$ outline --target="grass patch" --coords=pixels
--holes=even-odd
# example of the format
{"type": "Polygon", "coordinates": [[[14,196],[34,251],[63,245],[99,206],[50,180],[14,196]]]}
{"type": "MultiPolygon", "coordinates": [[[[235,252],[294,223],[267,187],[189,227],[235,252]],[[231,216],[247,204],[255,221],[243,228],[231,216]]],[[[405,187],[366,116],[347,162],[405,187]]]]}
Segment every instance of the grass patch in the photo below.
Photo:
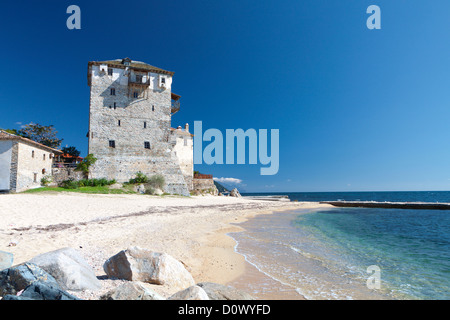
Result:
{"type": "Polygon", "coordinates": [[[93,187],[87,186],[83,187],[79,187],[75,189],[70,189],[59,187],[45,187],[27,190],[22,193],[31,193],[54,192],[66,192],[78,193],[101,194],[137,194],[131,190],[115,189],[111,189],[107,186],[95,186],[93,187]]]}

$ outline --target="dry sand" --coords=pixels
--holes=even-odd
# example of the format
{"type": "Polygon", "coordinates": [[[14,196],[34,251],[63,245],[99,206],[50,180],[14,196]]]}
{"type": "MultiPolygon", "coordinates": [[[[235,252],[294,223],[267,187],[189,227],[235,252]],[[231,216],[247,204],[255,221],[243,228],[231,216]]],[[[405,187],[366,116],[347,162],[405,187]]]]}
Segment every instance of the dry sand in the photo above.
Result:
{"type": "MultiPolygon", "coordinates": [[[[103,288],[96,292],[73,293],[85,299],[95,299],[109,289],[123,282],[119,280],[107,280],[102,266],[105,260],[120,251],[130,246],[137,246],[155,251],[168,253],[185,264],[197,283],[207,281],[225,284],[233,283],[233,286],[245,289],[263,283],[268,286],[271,280],[245,261],[244,257],[234,251],[235,241],[227,233],[243,230],[235,224],[259,214],[266,214],[278,210],[321,207],[328,206],[316,203],[298,202],[279,202],[229,197],[197,196],[191,198],[170,196],[161,197],[142,195],[100,195],[73,193],[45,193],[40,194],[16,194],[0,195],[0,250],[14,253],[14,265],[25,262],[39,254],[65,247],[71,247],[78,250],[93,268],[102,281],[103,288]]],[[[303,298],[290,288],[281,287],[278,293],[256,297],[264,299],[296,299],[303,298]]],[[[174,292],[171,288],[160,286],[150,286],[156,291],[166,297],[174,292]]]]}

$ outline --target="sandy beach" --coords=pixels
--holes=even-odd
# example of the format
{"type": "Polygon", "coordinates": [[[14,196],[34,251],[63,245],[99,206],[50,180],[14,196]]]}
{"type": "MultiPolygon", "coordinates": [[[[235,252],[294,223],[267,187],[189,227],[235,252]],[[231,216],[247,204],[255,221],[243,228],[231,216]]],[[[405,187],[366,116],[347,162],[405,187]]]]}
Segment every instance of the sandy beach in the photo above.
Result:
{"type": "MultiPolygon", "coordinates": [[[[0,250],[14,253],[14,265],[25,262],[39,254],[65,247],[72,247],[80,252],[102,280],[102,289],[95,292],[74,293],[82,298],[95,299],[108,290],[120,284],[123,280],[107,280],[103,268],[104,261],[118,252],[132,246],[136,246],[159,252],[166,252],[185,264],[197,283],[207,281],[231,285],[247,291],[252,287],[261,284],[270,285],[271,280],[246,261],[244,257],[234,251],[235,241],[226,234],[242,230],[237,224],[259,214],[267,214],[279,210],[304,209],[328,206],[310,202],[279,202],[229,197],[199,196],[189,198],[170,196],[161,197],[142,195],[112,195],[69,193],[45,193],[40,194],[16,194],[0,195],[0,250]]],[[[281,288],[277,294],[257,295],[257,299],[303,299],[290,288],[281,288]]],[[[174,292],[169,287],[149,285],[157,292],[166,297],[174,292]]]]}

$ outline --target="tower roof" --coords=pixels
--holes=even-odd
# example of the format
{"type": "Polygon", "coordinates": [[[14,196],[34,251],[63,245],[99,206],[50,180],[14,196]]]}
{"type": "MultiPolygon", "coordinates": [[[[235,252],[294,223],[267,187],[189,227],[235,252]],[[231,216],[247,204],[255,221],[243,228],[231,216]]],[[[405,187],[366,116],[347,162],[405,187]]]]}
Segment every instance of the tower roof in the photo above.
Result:
{"type": "Polygon", "coordinates": [[[136,70],[140,70],[144,71],[151,72],[166,74],[173,76],[174,72],[165,70],[148,64],[140,61],[131,60],[130,58],[123,58],[125,59],[120,59],[101,61],[91,61],[87,64],[90,66],[93,65],[97,65],[106,64],[109,66],[116,68],[124,68],[129,67],[136,70]]]}

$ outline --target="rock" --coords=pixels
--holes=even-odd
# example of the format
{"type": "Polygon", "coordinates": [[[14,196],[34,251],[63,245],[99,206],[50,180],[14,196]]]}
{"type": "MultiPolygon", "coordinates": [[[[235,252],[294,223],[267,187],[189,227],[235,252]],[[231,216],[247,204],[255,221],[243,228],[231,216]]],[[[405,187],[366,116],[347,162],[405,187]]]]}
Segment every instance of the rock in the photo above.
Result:
{"type": "Polygon", "coordinates": [[[155,189],[153,194],[156,195],[160,196],[161,195],[164,193],[161,189],[157,188],[155,189]]]}
{"type": "Polygon", "coordinates": [[[13,254],[8,252],[0,251],[0,270],[3,270],[11,267],[13,263],[13,254]]]}
{"type": "Polygon", "coordinates": [[[100,300],[165,300],[164,298],[152,290],[144,287],[140,282],[127,282],[108,292],[100,297],[100,300]]]}
{"type": "Polygon", "coordinates": [[[189,287],[186,289],[178,292],[168,298],[168,300],[210,300],[205,290],[200,287],[196,285],[189,287]]]}
{"type": "Polygon", "coordinates": [[[106,274],[110,277],[132,281],[140,281],[154,284],[167,285],[180,290],[195,284],[194,280],[190,273],[185,268],[182,263],[166,253],[159,253],[137,247],[132,247],[120,252],[106,261],[103,267],[106,274]]]}
{"type": "Polygon", "coordinates": [[[27,287],[31,284],[38,281],[44,282],[53,287],[58,288],[59,286],[56,280],[52,276],[42,269],[35,265],[28,262],[17,266],[2,270],[0,273],[0,297],[9,294],[14,295],[27,287]]]}
{"type": "Polygon", "coordinates": [[[101,288],[101,283],[97,278],[94,271],[79,253],[79,252],[72,248],[64,248],[57,250],[41,254],[28,261],[38,266],[53,276],[60,285],[62,289],[67,290],[81,291],[84,290],[97,290],[101,288]]]}
{"type": "Polygon", "coordinates": [[[203,282],[196,285],[200,287],[208,294],[209,299],[214,300],[254,300],[256,299],[247,293],[230,286],[227,286],[215,283],[207,282],[203,282]]]}
{"type": "Polygon", "coordinates": [[[230,191],[230,196],[237,197],[241,197],[241,196],[237,188],[234,188],[234,189],[230,191]]]}
{"type": "Polygon", "coordinates": [[[7,295],[3,297],[2,300],[30,300],[34,300],[34,299],[27,297],[18,296],[14,295],[7,295]]]}
{"type": "Polygon", "coordinates": [[[18,245],[19,241],[16,239],[11,239],[7,246],[8,247],[13,247],[18,245]]]}
{"type": "Polygon", "coordinates": [[[39,281],[36,281],[30,285],[19,295],[6,295],[2,300],[80,300],[80,299],[64,291],[57,287],[53,287],[53,286],[47,283],[39,281]]]}
{"type": "Polygon", "coordinates": [[[115,183],[111,185],[110,184],[109,189],[120,189],[124,186],[120,183],[115,183]]]}
{"type": "Polygon", "coordinates": [[[135,185],[133,188],[134,192],[141,193],[139,194],[144,194],[146,190],[145,186],[143,185],[145,184],[138,184],[140,185],[135,185]]]}

